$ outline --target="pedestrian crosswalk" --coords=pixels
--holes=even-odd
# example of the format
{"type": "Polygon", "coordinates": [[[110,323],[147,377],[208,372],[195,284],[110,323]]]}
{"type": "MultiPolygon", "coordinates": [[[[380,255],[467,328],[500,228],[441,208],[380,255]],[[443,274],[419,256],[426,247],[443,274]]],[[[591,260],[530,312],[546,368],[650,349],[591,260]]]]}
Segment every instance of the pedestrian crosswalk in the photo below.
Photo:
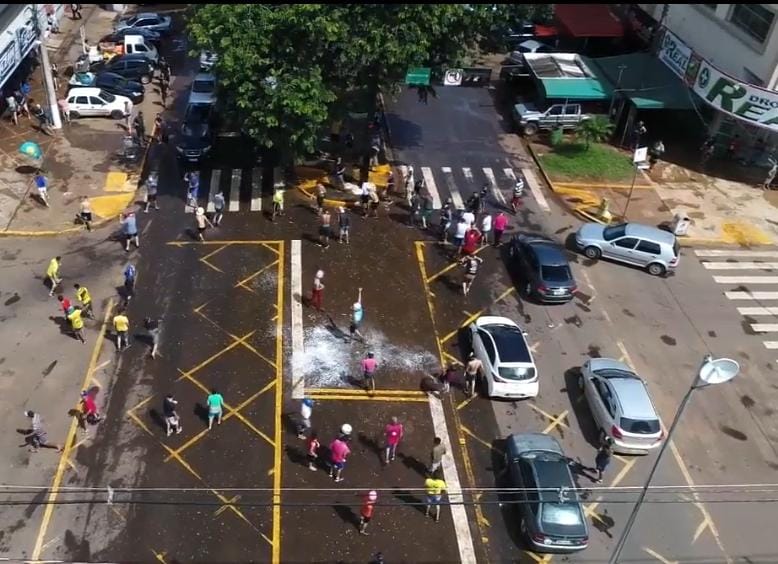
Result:
{"type": "Polygon", "coordinates": [[[766,249],[747,250],[739,249],[699,249],[694,252],[706,270],[711,271],[714,282],[726,287],[723,295],[729,300],[735,302],[737,312],[745,318],[744,322],[753,333],[761,335],[764,339],[763,344],[767,349],[778,350],[778,259],[778,250],[766,249]]]}
{"type": "MultiPolygon", "coordinates": [[[[198,195],[198,204],[211,213],[215,211],[213,200],[214,195],[221,189],[225,199],[225,212],[262,211],[262,172],[260,168],[222,168],[200,170],[200,185],[198,195]]],[[[193,213],[194,209],[185,204],[185,213],[193,213]]]]}
{"type": "Polygon", "coordinates": [[[411,170],[413,179],[411,183],[422,179],[432,200],[434,209],[440,209],[449,198],[457,209],[463,209],[468,198],[475,193],[487,186],[489,194],[487,202],[498,207],[508,206],[512,198],[512,192],[518,176],[523,176],[528,193],[534,197],[543,211],[549,211],[549,207],[538,184],[537,178],[531,170],[493,167],[465,167],[457,168],[449,166],[434,167],[411,165],[398,166],[399,177],[396,182],[397,187],[402,191],[411,170]]]}

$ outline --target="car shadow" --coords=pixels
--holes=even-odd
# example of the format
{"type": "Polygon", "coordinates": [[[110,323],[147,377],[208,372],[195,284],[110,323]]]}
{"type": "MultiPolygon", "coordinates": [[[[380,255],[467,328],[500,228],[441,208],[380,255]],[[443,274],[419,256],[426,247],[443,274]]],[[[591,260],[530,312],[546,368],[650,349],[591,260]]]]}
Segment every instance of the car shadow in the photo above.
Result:
{"type": "Polygon", "coordinates": [[[511,482],[507,464],[503,455],[506,449],[507,440],[503,439],[495,439],[491,444],[492,469],[494,476],[494,486],[498,488],[497,501],[504,524],[504,527],[514,545],[522,551],[528,548],[522,536],[521,529],[522,514],[520,508],[521,497],[516,493],[508,490],[516,486],[511,482]]]}
{"type": "Polygon", "coordinates": [[[595,450],[600,447],[599,433],[583,391],[580,386],[579,379],[581,372],[580,367],[573,367],[564,372],[565,382],[565,387],[562,391],[567,393],[569,402],[573,409],[573,413],[579,428],[587,443],[595,450]]]}

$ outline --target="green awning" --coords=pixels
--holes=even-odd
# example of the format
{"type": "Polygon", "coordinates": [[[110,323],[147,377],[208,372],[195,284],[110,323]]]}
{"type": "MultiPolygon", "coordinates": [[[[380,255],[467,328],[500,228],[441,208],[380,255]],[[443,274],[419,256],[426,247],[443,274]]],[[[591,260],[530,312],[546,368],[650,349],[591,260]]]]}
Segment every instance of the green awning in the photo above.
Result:
{"type": "Polygon", "coordinates": [[[693,108],[688,89],[684,82],[656,57],[643,53],[635,53],[619,56],[590,59],[608,79],[612,84],[617,93],[630,99],[638,109],[663,109],[686,110],[693,108]]]}
{"type": "Polygon", "coordinates": [[[412,68],[406,73],[405,82],[408,85],[422,85],[427,86],[430,84],[431,70],[430,68],[412,68]]]}
{"type": "Polygon", "coordinates": [[[603,81],[593,78],[545,78],[540,80],[546,99],[567,99],[573,101],[587,101],[608,100],[611,95],[611,89],[607,81],[603,81]]]}

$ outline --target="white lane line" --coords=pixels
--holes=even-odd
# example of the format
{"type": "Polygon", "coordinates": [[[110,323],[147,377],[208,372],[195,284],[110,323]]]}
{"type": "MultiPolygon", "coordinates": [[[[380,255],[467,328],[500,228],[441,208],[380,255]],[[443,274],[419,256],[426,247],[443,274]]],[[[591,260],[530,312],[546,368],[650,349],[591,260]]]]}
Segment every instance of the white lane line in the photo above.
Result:
{"type": "Polygon", "coordinates": [[[763,342],[766,348],[769,349],[773,350],[778,349],[778,341],[765,341],[763,342]]]}
{"type": "Polygon", "coordinates": [[[536,176],[531,169],[522,169],[522,173],[528,186],[540,208],[544,211],[550,212],[550,208],[540,186],[536,176]]]}
{"type": "Polygon", "coordinates": [[[704,261],[700,263],[708,270],[778,270],[778,262],[710,262],[704,261]]]}
{"type": "Polygon", "coordinates": [[[738,307],[737,309],[740,314],[749,316],[760,315],[778,315],[778,307],[738,307]]]}
{"type": "Polygon", "coordinates": [[[215,207],[213,201],[213,197],[220,191],[220,185],[221,169],[216,169],[211,171],[211,180],[209,184],[209,200],[207,206],[207,211],[211,213],[215,212],[215,207]]]}
{"type": "Polygon", "coordinates": [[[507,202],[504,196],[498,187],[494,173],[491,168],[484,167],[482,170],[488,181],[491,187],[494,196],[496,201],[501,204],[505,205],[507,202]]]}
{"type": "Polygon", "coordinates": [[[461,195],[457,186],[456,186],[451,167],[442,167],[441,169],[445,177],[449,193],[456,209],[464,209],[465,206],[461,195]]]}
{"type": "Polygon", "coordinates": [[[427,190],[432,198],[433,204],[433,209],[442,209],[442,203],[440,197],[431,168],[427,167],[422,167],[421,170],[427,190]]]}
{"type": "Polygon", "coordinates": [[[717,283],[722,284],[773,284],[778,283],[778,276],[713,276],[713,280],[717,283]]]}
{"type": "Polygon", "coordinates": [[[251,178],[251,200],[250,211],[261,211],[262,207],[262,173],[261,169],[256,168],[252,169],[251,178]]]}
{"type": "Polygon", "coordinates": [[[292,348],[291,364],[292,380],[292,390],[291,395],[293,399],[303,399],[305,394],[305,386],[304,375],[299,360],[304,353],[302,298],[301,240],[291,240],[291,266],[290,285],[291,297],[290,302],[291,306],[292,348]]]}
{"type": "Polygon", "coordinates": [[[239,211],[239,206],[240,188],[242,173],[242,169],[233,169],[231,177],[231,182],[229,195],[228,208],[228,212],[235,212],[239,211]]]}
{"type": "Polygon", "coordinates": [[[622,341],[617,341],[617,346],[622,354],[621,361],[626,363],[629,367],[635,370],[635,366],[631,359],[631,358],[625,346],[622,341]]]}
{"type": "Polygon", "coordinates": [[[463,167],[462,170],[463,173],[468,182],[472,183],[473,181],[473,175],[471,169],[467,167],[463,167]]]}
{"type": "Polygon", "coordinates": [[[778,332],[778,324],[772,323],[774,324],[765,323],[759,324],[761,323],[755,323],[751,324],[751,328],[756,332],[764,333],[769,332],[778,332]]]}
{"type": "Polygon", "coordinates": [[[778,251],[762,250],[753,250],[721,249],[717,250],[699,249],[694,251],[696,256],[701,257],[721,257],[725,256],[738,257],[761,257],[778,258],[778,251]]]}
{"type": "Polygon", "coordinates": [[[459,477],[455,462],[451,443],[441,401],[430,395],[429,403],[435,436],[440,438],[447,451],[442,460],[442,465],[444,480],[448,487],[448,495],[460,556],[460,561],[467,564],[476,562],[472,538],[467,515],[465,508],[459,477]]]}
{"type": "Polygon", "coordinates": [[[769,300],[778,299],[778,292],[761,292],[757,291],[753,292],[747,291],[731,291],[729,292],[725,292],[724,296],[731,300],[769,300]]]}

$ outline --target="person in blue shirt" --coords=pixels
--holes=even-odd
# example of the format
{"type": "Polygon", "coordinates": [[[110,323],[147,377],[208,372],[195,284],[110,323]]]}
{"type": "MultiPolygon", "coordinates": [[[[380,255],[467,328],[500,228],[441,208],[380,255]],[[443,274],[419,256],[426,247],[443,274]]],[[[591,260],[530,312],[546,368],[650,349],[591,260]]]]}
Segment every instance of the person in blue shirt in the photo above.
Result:
{"type": "Polygon", "coordinates": [[[47,192],[48,182],[42,170],[38,169],[38,170],[34,178],[34,180],[38,193],[38,195],[42,202],[49,208],[49,204],[47,192]]]}
{"type": "Polygon", "coordinates": [[[133,239],[137,249],[139,246],[139,240],[136,217],[134,212],[130,211],[120,216],[120,221],[125,239],[125,251],[129,252],[130,248],[130,244],[133,239]]]}
{"type": "Polygon", "coordinates": [[[125,298],[128,303],[134,295],[134,291],[137,271],[133,264],[129,263],[126,267],[124,271],[124,278],[125,298]]]}
{"type": "Polygon", "coordinates": [[[357,301],[352,305],[352,321],[350,327],[351,340],[353,340],[356,334],[364,343],[364,336],[360,333],[359,328],[363,320],[364,312],[361,301],[362,293],[362,288],[359,288],[357,301]]]}

